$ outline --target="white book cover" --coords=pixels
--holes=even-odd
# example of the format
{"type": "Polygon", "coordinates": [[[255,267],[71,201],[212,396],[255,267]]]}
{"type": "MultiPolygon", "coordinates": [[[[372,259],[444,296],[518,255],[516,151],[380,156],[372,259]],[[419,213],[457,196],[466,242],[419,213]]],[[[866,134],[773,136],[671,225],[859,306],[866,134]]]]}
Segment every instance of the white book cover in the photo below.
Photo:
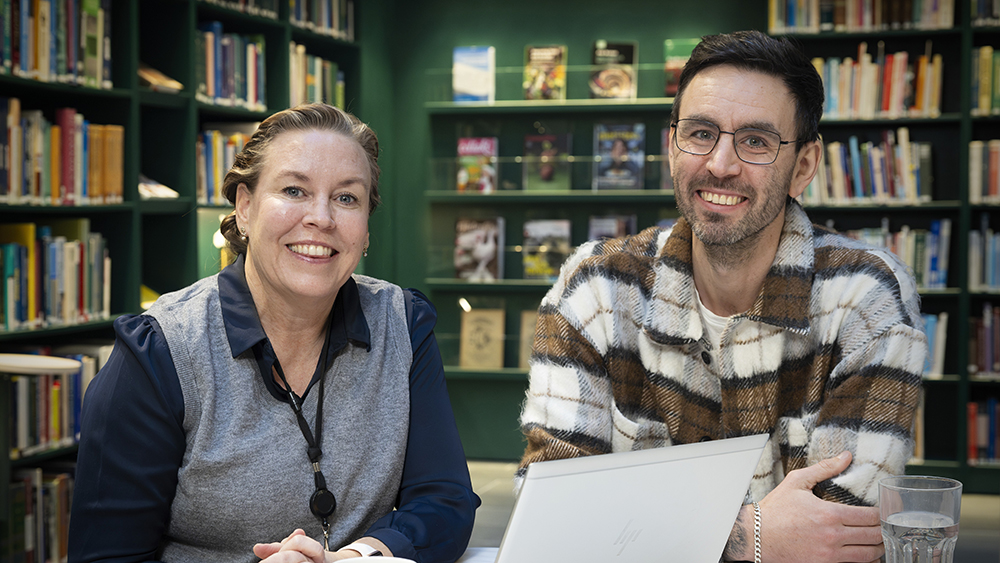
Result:
{"type": "Polygon", "coordinates": [[[454,48],[453,55],[452,82],[453,95],[452,100],[456,102],[495,102],[495,48],[491,46],[460,46],[454,48]]]}

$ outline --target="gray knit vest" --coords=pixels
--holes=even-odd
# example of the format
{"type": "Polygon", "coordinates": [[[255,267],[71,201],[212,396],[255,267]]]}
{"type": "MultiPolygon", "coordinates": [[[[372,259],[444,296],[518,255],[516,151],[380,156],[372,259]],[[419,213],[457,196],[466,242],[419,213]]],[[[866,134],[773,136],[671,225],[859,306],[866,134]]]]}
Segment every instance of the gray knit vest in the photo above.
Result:
{"type": "MultiPolygon", "coordinates": [[[[187,443],[160,559],[168,562],[227,563],[258,561],[251,551],[254,543],[279,541],[298,527],[322,542],[321,526],[307,505],[316,485],[306,451],[306,443],[289,404],[275,400],[265,387],[251,349],[234,359],[227,339],[220,306],[217,275],[179,291],[161,296],[146,314],[155,317],[163,331],[179,378],[184,400],[184,423],[187,443]]],[[[366,276],[354,276],[371,336],[371,352],[349,343],[326,373],[321,469],[339,504],[332,518],[331,549],[335,549],[361,536],[374,521],[392,510],[400,485],[408,435],[409,403],[409,375],[412,353],[401,288],[366,276]]],[[[314,430],[318,384],[307,393],[302,411],[314,430]]]]}

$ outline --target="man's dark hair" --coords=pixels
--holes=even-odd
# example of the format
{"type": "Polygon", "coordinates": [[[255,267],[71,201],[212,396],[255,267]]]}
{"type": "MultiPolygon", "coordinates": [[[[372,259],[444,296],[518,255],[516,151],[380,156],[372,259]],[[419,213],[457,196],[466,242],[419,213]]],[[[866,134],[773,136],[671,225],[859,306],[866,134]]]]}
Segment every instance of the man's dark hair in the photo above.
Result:
{"type": "Polygon", "coordinates": [[[758,31],[739,31],[734,33],[705,36],[693,51],[680,76],[678,90],[672,106],[671,122],[675,122],[679,117],[680,104],[686,87],[699,72],[711,67],[721,65],[731,65],[739,69],[765,73],[781,79],[790,91],[796,103],[796,150],[800,149],[805,143],[819,139],[818,128],[823,109],[824,95],[822,80],[809,59],[799,46],[785,38],[773,38],[758,31]]]}

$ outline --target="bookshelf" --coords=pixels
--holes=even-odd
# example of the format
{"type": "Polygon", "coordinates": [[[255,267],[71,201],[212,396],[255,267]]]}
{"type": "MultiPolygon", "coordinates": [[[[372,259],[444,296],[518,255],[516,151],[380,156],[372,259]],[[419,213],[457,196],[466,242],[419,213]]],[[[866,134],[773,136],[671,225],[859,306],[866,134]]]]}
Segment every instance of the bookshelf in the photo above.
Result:
{"type": "MultiPolygon", "coordinates": [[[[666,122],[672,100],[651,89],[662,84],[662,39],[768,26],[767,2],[755,2],[713,19],[709,30],[684,7],[666,17],[645,2],[637,2],[627,14],[594,16],[585,6],[573,11],[571,30],[550,23],[571,18],[558,9],[516,4],[547,24],[517,21],[521,30],[501,36],[491,30],[513,17],[479,8],[454,8],[451,16],[464,25],[440,25],[426,34],[426,47],[415,44],[410,67],[401,77],[401,83],[424,87],[423,103],[400,99],[400,131],[415,145],[403,167],[425,173],[404,181],[408,206],[422,206],[424,213],[408,220],[398,216],[407,235],[398,237],[402,253],[413,253],[414,260],[401,260],[401,281],[427,290],[440,311],[437,334],[445,360],[449,389],[469,457],[517,460],[524,449],[516,423],[526,384],[526,371],[517,369],[518,311],[538,302],[548,284],[520,279],[519,226],[529,218],[570,218],[573,222],[573,246],[585,241],[587,216],[596,211],[637,213],[639,230],[674,211],[673,197],[657,190],[655,181],[647,177],[646,189],[619,193],[591,192],[574,167],[573,190],[560,194],[531,194],[516,189],[486,194],[456,193],[449,175],[458,136],[496,136],[500,138],[499,174],[523,149],[519,137],[539,124],[573,129],[573,154],[584,160],[592,154],[590,128],[596,120],[636,119],[647,123],[646,155],[660,154],[659,127],[666,122]],[[506,219],[506,275],[499,283],[469,284],[450,278],[448,236],[457,216],[502,214],[506,219]],[[639,98],[621,103],[589,100],[581,87],[591,41],[599,37],[639,41],[639,98]],[[466,370],[456,366],[461,298],[507,309],[504,369],[466,370]],[[496,103],[455,104],[447,96],[451,47],[459,45],[493,45],[496,49],[496,103]],[[524,46],[529,44],[566,44],[570,47],[566,102],[523,101],[518,90],[524,46]],[[635,18],[647,12],[647,21],[635,18]]],[[[945,64],[939,116],[824,120],[820,127],[825,139],[846,142],[851,135],[876,137],[882,130],[908,127],[912,139],[932,143],[933,196],[930,201],[894,202],[890,205],[821,203],[806,206],[815,223],[831,222],[840,230],[879,227],[885,217],[892,232],[903,226],[927,230],[936,219],[949,218],[952,223],[949,275],[946,287],[920,290],[924,312],[950,314],[943,376],[926,381],[925,427],[925,460],[908,465],[908,473],[930,473],[962,479],[968,492],[1000,493],[1000,467],[966,463],[966,402],[998,395],[996,380],[967,372],[969,323],[985,301],[996,300],[995,292],[970,291],[967,279],[969,230],[976,227],[980,212],[991,212],[991,228],[1000,227],[1000,205],[969,205],[968,192],[968,140],[1000,138],[1000,117],[973,117],[970,112],[969,61],[971,48],[1000,40],[1000,27],[973,27],[965,4],[956,5],[955,25],[940,29],[905,29],[876,32],[790,34],[813,57],[856,56],[859,43],[865,40],[872,52],[881,40],[886,51],[925,52],[928,39],[945,64]]],[[[423,9],[440,3],[424,2],[423,9]]]]}
{"type": "MultiPolygon", "coordinates": [[[[219,255],[199,256],[198,214],[228,213],[230,207],[199,205],[196,177],[196,140],[205,123],[256,122],[289,105],[289,42],[305,45],[307,52],[337,63],[345,78],[344,98],[350,110],[362,116],[368,110],[375,123],[385,119],[378,109],[382,97],[360,100],[362,79],[385,81],[387,70],[371,69],[362,74],[360,42],[296,24],[289,12],[295,2],[260,1],[211,3],[200,0],[102,0],[110,28],[112,88],[97,89],[0,73],[1,96],[19,98],[22,110],[41,110],[46,119],[54,123],[56,108],[73,107],[93,123],[122,125],[125,132],[123,169],[124,201],[114,204],[59,206],[0,202],[0,224],[31,222],[41,224],[68,219],[88,219],[91,231],[104,234],[112,261],[110,317],[65,325],[0,331],[0,351],[17,351],[35,346],[70,344],[96,338],[113,339],[112,323],[118,315],[140,312],[140,286],[144,284],[161,293],[183,288],[218,267],[219,255]],[[263,37],[266,46],[263,53],[265,110],[214,104],[196,96],[199,25],[211,21],[219,21],[226,32],[263,37]],[[136,73],[141,60],[184,84],[184,89],[176,93],[156,91],[141,85],[136,73]],[[177,199],[141,200],[136,189],[140,173],[152,178],[179,192],[177,199]],[[272,17],[246,6],[271,5],[276,12],[272,17]]],[[[0,476],[9,476],[16,470],[72,460],[77,449],[73,445],[13,460],[0,456],[0,476]]],[[[10,386],[0,386],[3,426],[9,429],[10,386]]],[[[372,9],[371,25],[383,25],[384,0],[365,0],[372,9]]],[[[0,492],[0,526],[6,526],[10,507],[7,487],[0,492]]],[[[386,228],[373,222],[373,237],[386,228]]]]}

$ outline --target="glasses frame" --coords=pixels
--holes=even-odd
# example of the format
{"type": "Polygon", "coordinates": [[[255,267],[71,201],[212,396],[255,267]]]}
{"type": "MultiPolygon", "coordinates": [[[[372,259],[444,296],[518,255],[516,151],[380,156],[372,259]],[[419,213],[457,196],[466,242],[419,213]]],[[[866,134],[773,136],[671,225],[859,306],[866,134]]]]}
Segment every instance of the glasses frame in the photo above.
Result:
{"type": "Polygon", "coordinates": [[[673,122],[670,126],[675,131],[672,135],[675,147],[682,152],[696,156],[705,156],[711,154],[717,146],[722,134],[727,134],[732,135],[734,152],[741,161],[748,164],[765,166],[775,163],[779,154],[781,146],[798,142],[798,140],[782,141],[779,133],[772,131],[751,127],[740,128],[733,132],[724,131],[718,125],[706,120],[690,118],[683,118],[673,122]],[[769,162],[752,162],[747,160],[742,157],[736,143],[736,133],[747,130],[764,132],[777,136],[778,140],[778,147],[774,155],[774,159],[769,162]],[[682,121],[689,121],[703,123],[711,125],[719,131],[719,135],[716,139],[711,149],[704,153],[697,153],[681,148],[677,140],[677,136],[678,124],[682,121]]]}

